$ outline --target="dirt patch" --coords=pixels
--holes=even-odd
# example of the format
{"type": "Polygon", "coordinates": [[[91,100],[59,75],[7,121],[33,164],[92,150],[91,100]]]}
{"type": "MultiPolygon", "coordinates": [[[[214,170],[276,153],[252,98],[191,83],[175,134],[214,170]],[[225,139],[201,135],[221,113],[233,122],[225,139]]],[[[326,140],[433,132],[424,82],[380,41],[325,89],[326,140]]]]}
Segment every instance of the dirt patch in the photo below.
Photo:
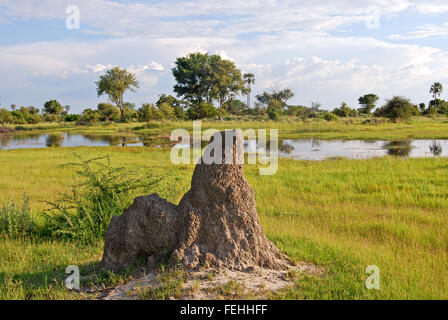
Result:
{"type": "MultiPolygon", "coordinates": [[[[206,268],[198,270],[189,270],[182,273],[180,281],[176,283],[177,288],[162,288],[169,287],[172,279],[167,279],[165,274],[153,272],[125,284],[109,290],[98,293],[96,298],[107,300],[130,300],[159,298],[173,300],[205,300],[228,299],[266,299],[279,290],[294,286],[295,282],[300,275],[307,275],[321,277],[324,273],[323,269],[312,264],[302,262],[286,270],[276,270],[259,268],[250,272],[226,269],[218,270],[214,268],[206,268]],[[151,293],[161,289],[166,291],[165,296],[153,297],[151,293]]],[[[179,275],[175,275],[172,277],[179,277],[179,275]]]]}
{"type": "Polygon", "coordinates": [[[0,134],[10,134],[15,133],[15,130],[11,128],[4,126],[0,126],[0,134]]]}

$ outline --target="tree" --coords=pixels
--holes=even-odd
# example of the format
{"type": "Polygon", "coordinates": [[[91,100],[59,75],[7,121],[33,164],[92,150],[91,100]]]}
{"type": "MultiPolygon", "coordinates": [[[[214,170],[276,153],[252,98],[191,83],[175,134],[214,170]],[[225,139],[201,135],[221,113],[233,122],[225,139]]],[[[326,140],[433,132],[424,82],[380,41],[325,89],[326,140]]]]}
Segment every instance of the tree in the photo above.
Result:
{"type": "Polygon", "coordinates": [[[339,117],[352,117],[357,116],[357,111],[354,109],[350,108],[347,104],[348,103],[343,102],[339,108],[335,108],[332,112],[334,114],[338,116],[339,117]]]}
{"type": "Polygon", "coordinates": [[[139,121],[145,122],[149,122],[152,120],[158,120],[162,118],[162,114],[160,111],[154,104],[150,103],[144,103],[141,108],[138,109],[138,117],[139,121]]]}
{"type": "Polygon", "coordinates": [[[379,97],[377,95],[373,94],[368,94],[359,98],[358,101],[359,103],[362,107],[358,110],[360,114],[364,114],[369,115],[371,112],[376,106],[376,104],[379,99],[379,97]]]}
{"type": "Polygon", "coordinates": [[[311,109],[314,113],[318,113],[322,112],[321,107],[322,106],[320,102],[311,102],[311,109]]]}
{"type": "Polygon", "coordinates": [[[294,97],[294,94],[292,90],[288,88],[280,90],[272,90],[271,93],[265,91],[263,94],[259,95],[256,96],[257,101],[263,105],[267,106],[268,107],[273,101],[277,101],[278,103],[276,105],[277,107],[281,106],[281,112],[287,105],[287,101],[293,97],[294,97]]]}
{"type": "Polygon", "coordinates": [[[84,110],[81,115],[80,121],[86,123],[93,123],[98,121],[100,116],[98,111],[97,110],[93,110],[90,108],[88,108],[84,110]]]}
{"type": "Polygon", "coordinates": [[[414,115],[417,110],[418,112],[418,107],[413,105],[408,98],[401,96],[394,96],[393,98],[386,101],[386,105],[379,109],[375,113],[376,115],[386,117],[394,121],[394,122],[399,119],[408,119],[414,115]]]}
{"type": "Polygon", "coordinates": [[[175,77],[176,83],[174,87],[174,91],[178,97],[182,97],[192,103],[200,104],[207,96],[212,85],[210,79],[209,55],[200,53],[192,53],[185,57],[177,58],[175,63],[176,67],[172,69],[173,76],[175,77]]]}
{"type": "Polygon", "coordinates": [[[11,104],[11,110],[14,111],[15,111],[16,107],[16,105],[15,104],[11,104]]]}
{"type": "Polygon", "coordinates": [[[179,100],[174,97],[171,95],[162,94],[159,96],[159,100],[155,103],[159,109],[161,105],[165,103],[169,104],[174,110],[177,119],[185,119],[185,115],[186,103],[185,101],[179,100]]]}
{"type": "Polygon", "coordinates": [[[56,100],[50,100],[45,103],[43,108],[43,112],[48,115],[60,116],[63,110],[63,106],[56,100]]]}
{"type": "Polygon", "coordinates": [[[274,121],[279,119],[283,110],[283,106],[282,102],[278,100],[272,99],[267,107],[267,111],[266,109],[269,118],[274,121]]]}
{"type": "Polygon", "coordinates": [[[192,53],[187,56],[176,59],[175,66],[172,70],[176,83],[174,87],[174,91],[178,97],[182,97],[189,102],[193,108],[200,109],[204,107],[203,101],[208,105],[212,105],[214,99],[220,104],[221,108],[229,98],[231,93],[238,93],[244,91],[244,83],[240,72],[232,61],[223,59],[218,55],[213,55],[198,53],[192,53]]]}
{"type": "Polygon", "coordinates": [[[443,87],[441,83],[437,82],[436,82],[431,86],[430,91],[430,93],[434,94],[433,95],[434,100],[436,103],[435,107],[437,108],[437,102],[438,96],[439,98],[443,91],[443,87]]]}
{"type": "Polygon", "coordinates": [[[107,103],[99,103],[97,107],[97,108],[99,115],[99,119],[102,121],[116,121],[120,119],[120,109],[117,107],[111,104],[107,103]]]}
{"type": "Polygon", "coordinates": [[[121,113],[121,117],[122,121],[125,121],[125,107],[123,97],[125,92],[129,90],[130,91],[135,92],[139,85],[137,80],[135,74],[131,73],[124,69],[120,69],[119,67],[115,67],[115,68],[108,70],[105,75],[100,76],[99,80],[96,83],[97,87],[97,91],[98,97],[104,94],[108,95],[110,100],[118,107],[121,113]]]}
{"type": "Polygon", "coordinates": [[[243,75],[244,82],[246,83],[247,87],[246,94],[247,92],[247,106],[249,109],[251,105],[250,102],[250,98],[252,86],[253,85],[255,84],[255,78],[254,74],[250,73],[247,73],[243,75]]]}
{"type": "Polygon", "coordinates": [[[230,99],[232,95],[237,94],[246,90],[241,74],[240,70],[238,70],[233,62],[229,60],[222,59],[220,56],[214,55],[211,60],[211,80],[213,84],[210,91],[210,95],[209,104],[214,98],[218,101],[220,108],[230,99]]]}

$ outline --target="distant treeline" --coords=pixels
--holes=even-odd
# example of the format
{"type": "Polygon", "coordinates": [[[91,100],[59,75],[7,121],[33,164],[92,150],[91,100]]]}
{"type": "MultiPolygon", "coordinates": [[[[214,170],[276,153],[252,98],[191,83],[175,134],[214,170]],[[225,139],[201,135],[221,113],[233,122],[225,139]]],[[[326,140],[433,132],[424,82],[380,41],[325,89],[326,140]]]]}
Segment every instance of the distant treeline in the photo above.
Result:
{"type": "Polygon", "coordinates": [[[311,106],[293,105],[287,103],[295,94],[290,88],[272,89],[256,96],[255,104],[250,103],[252,87],[255,82],[255,76],[250,73],[243,74],[232,61],[223,59],[218,55],[193,53],[176,60],[172,73],[176,81],[174,88],[175,96],[162,94],[156,103],[144,103],[137,109],[134,103],[124,102],[123,96],[126,91],[136,91],[139,87],[135,74],[116,67],[107,71],[96,83],[98,96],[105,94],[109,97],[110,103],[99,103],[96,108],[87,108],[80,114],[71,114],[69,105],[64,106],[56,100],[47,101],[41,110],[33,106],[19,108],[15,105],[11,105],[11,110],[0,109],[0,123],[20,124],[45,122],[75,122],[82,125],[98,122],[149,122],[153,120],[191,120],[207,118],[222,119],[229,115],[248,116],[278,120],[285,116],[295,117],[299,119],[320,118],[330,121],[348,117],[383,117],[395,121],[421,115],[448,115],[448,102],[439,98],[443,91],[443,85],[437,82],[429,88],[433,98],[428,105],[421,103],[417,105],[405,97],[395,96],[386,101],[385,105],[377,107],[379,97],[374,94],[367,94],[359,98],[359,108],[349,107],[345,102],[331,111],[325,110],[319,102],[312,102],[311,106]],[[236,97],[246,96],[246,103],[236,97]]]}

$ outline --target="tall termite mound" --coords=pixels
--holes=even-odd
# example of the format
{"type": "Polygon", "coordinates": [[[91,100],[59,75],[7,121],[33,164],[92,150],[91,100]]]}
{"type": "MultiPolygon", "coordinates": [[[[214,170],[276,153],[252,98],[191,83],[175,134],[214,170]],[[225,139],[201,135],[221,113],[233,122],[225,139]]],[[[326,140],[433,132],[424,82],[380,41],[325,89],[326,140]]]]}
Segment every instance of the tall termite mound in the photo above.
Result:
{"type": "Polygon", "coordinates": [[[244,152],[242,139],[238,131],[229,130],[215,133],[195,168],[190,189],[184,196],[177,207],[155,194],[149,196],[136,198],[134,202],[123,214],[112,219],[105,236],[105,246],[102,264],[106,269],[118,269],[133,265],[142,257],[150,257],[151,262],[169,247],[171,251],[171,261],[175,263],[180,261],[185,267],[193,269],[204,265],[240,270],[249,270],[254,267],[260,267],[268,269],[286,269],[290,260],[278,250],[266,237],[258,219],[254,192],[244,177],[243,168],[244,152]]]}

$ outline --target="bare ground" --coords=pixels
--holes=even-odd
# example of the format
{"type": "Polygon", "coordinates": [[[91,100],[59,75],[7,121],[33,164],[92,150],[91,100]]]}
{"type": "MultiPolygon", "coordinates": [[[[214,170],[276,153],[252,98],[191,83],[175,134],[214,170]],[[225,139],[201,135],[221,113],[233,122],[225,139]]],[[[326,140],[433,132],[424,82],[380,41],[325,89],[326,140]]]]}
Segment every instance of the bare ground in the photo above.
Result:
{"type": "MultiPolygon", "coordinates": [[[[287,270],[272,270],[257,268],[249,272],[221,269],[203,268],[199,270],[192,270],[183,272],[180,292],[180,294],[167,297],[167,299],[190,300],[242,299],[261,299],[266,298],[277,291],[283,289],[293,286],[297,278],[301,275],[307,275],[321,277],[324,275],[324,271],[321,267],[305,262],[301,262],[287,270]]],[[[141,294],[145,292],[150,292],[165,285],[166,277],[159,272],[153,272],[135,279],[123,285],[114,288],[99,292],[91,291],[89,292],[96,294],[97,299],[112,300],[124,300],[151,299],[151,296],[141,294]]]]}

